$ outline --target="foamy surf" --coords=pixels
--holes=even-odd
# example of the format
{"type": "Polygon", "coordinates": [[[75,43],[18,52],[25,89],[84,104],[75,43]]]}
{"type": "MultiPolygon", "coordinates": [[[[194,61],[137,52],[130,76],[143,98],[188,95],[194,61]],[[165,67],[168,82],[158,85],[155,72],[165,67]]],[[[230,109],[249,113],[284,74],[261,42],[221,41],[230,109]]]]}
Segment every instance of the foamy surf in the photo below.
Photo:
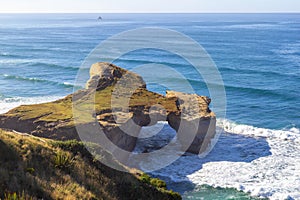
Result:
{"type": "MultiPolygon", "coordinates": [[[[252,196],[268,198],[273,200],[282,199],[300,199],[300,138],[299,129],[295,128],[288,130],[273,130],[238,124],[227,120],[219,120],[217,124],[223,128],[223,132],[214,148],[206,157],[202,158],[196,155],[190,155],[181,157],[172,164],[160,170],[153,172],[152,174],[160,177],[173,182],[184,182],[188,181],[197,186],[203,185],[207,185],[215,187],[232,188],[248,193],[252,196]]],[[[160,158],[153,158],[151,159],[139,164],[142,170],[149,163],[153,164],[161,162],[160,158]]],[[[174,137],[173,131],[170,137],[174,137]]],[[[163,158],[168,155],[162,155],[163,158]]]]}
{"type": "MultiPolygon", "coordinates": [[[[250,193],[252,196],[269,198],[273,200],[282,199],[300,199],[300,132],[298,128],[291,128],[288,130],[275,130],[255,127],[241,124],[237,124],[228,120],[218,120],[218,128],[222,127],[222,133],[217,143],[213,149],[206,157],[202,158],[196,155],[189,155],[181,157],[172,164],[160,170],[152,173],[163,178],[170,179],[174,182],[179,182],[188,181],[197,186],[204,185],[226,188],[234,188],[240,191],[250,193]]],[[[56,100],[60,98],[59,96],[50,96],[46,97],[31,97],[27,98],[23,97],[7,98],[0,100],[0,113],[4,113],[11,109],[20,105],[42,103],[56,100]]],[[[144,136],[145,140],[149,136],[153,136],[152,130],[156,132],[161,129],[161,134],[156,141],[151,140],[145,141],[149,146],[156,146],[158,142],[167,144],[174,136],[175,132],[165,123],[160,123],[145,131],[144,136]]],[[[157,157],[139,164],[141,169],[146,165],[160,163],[161,159],[157,157]]],[[[163,158],[169,155],[162,155],[163,158]]],[[[164,152],[167,154],[172,152],[164,152]]]]}
{"type": "Polygon", "coordinates": [[[0,99],[0,114],[2,114],[18,106],[23,105],[28,105],[33,104],[44,103],[54,101],[63,97],[59,96],[44,96],[42,97],[16,97],[0,99]]]}
{"type": "Polygon", "coordinates": [[[250,162],[230,162],[226,161],[210,162],[204,163],[202,168],[194,173],[187,176],[192,182],[198,185],[207,184],[215,187],[217,186],[226,188],[231,187],[249,193],[254,196],[261,197],[266,197],[272,199],[300,199],[300,140],[299,129],[295,128],[291,128],[290,130],[274,130],[261,128],[245,125],[239,125],[223,119],[221,122],[224,126],[225,131],[234,134],[242,135],[253,138],[262,139],[266,141],[268,145],[266,148],[260,148],[256,151],[254,151],[258,158],[250,162]],[[265,155],[265,151],[271,151],[270,155],[265,155]]]}

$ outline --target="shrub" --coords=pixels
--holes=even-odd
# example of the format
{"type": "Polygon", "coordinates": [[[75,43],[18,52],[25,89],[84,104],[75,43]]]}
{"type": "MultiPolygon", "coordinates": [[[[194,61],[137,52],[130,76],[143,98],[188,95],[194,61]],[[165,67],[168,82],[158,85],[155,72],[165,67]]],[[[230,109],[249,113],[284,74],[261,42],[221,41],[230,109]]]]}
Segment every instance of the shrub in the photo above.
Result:
{"type": "Polygon", "coordinates": [[[172,198],[172,199],[177,200],[182,200],[182,199],[181,195],[177,192],[175,192],[172,190],[165,190],[164,192],[168,193],[172,198]]]}
{"type": "Polygon", "coordinates": [[[55,157],[54,162],[56,168],[65,169],[65,168],[69,168],[72,164],[74,159],[70,156],[71,155],[67,153],[62,151],[58,151],[55,157]]]}
{"type": "Polygon", "coordinates": [[[26,168],[26,172],[31,173],[29,174],[33,174],[35,171],[35,169],[33,168],[26,168]]]}
{"type": "Polygon", "coordinates": [[[163,181],[157,178],[151,178],[148,174],[144,173],[142,173],[141,177],[140,175],[140,180],[144,182],[145,183],[149,184],[157,188],[166,189],[166,183],[163,181]]]}
{"type": "Polygon", "coordinates": [[[18,195],[16,192],[12,193],[10,192],[6,192],[4,195],[4,200],[33,200],[33,198],[28,196],[27,194],[26,196],[24,190],[22,193],[18,193],[18,195]]]}
{"type": "MultiPolygon", "coordinates": [[[[19,199],[17,195],[16,193],[10,193],[8,192],[4,194],[4,200],[18,200],[19,199]]],[[[20,199],[24,199],[22,197],[20,199]]]]}
{"type": "Polygon", "coordinates": [[[140,175],[140,180],[145,183],[150,184],[151,177],[145,173],[142,173],[141,177],[140,175]]]}
{"type": "Polygon", "coordinates": [[[78,148],[82,148],[84,146],[83,143],[76,140],[69,140],[65,141],[51,141],[52,146],[61,148],[61,149],[65,150],[69,150],[69,151],[77,147],[78,148]]]}
{"type": "Polygon", "coordinates": [[[157,178],[153,178],[150,180],[150,184],[154,186],[155,187],[159,188],[166,189],[166,183],[163,181],[157,178]]]}

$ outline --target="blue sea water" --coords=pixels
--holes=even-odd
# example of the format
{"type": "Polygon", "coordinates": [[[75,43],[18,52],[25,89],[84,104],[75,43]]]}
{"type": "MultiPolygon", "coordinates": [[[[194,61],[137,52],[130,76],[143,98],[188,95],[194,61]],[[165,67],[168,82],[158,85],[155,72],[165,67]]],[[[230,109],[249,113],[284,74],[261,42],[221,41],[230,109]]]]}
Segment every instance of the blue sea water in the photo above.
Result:
{"type": "MultiPolygon", "coordinates": [[[[300,124],[300,14],[102,14],[103,21],[97,20],[99,14],[0,14],[0,111],[4,112],[20,104],[35,103],[57,99],[71,93],[80,87],[75,84],[76,73],[87,55],[101,42],[110,37],[123,31],[144,27],[160,27],[175,30],[187,35],[202,45],[214,61],[222,76],[225,85],[227,101],[226,119],[238,124],[242,124],[272,130],[299,130],[300,124]]],[[[115,62],[119,66],[130,69],[134,66],[145,64],[154,63],[169,65],[183,74],[192,85],[196,92],[203,95],[208,95],[205,82],[201,78],[190,72],[191,67],[174,56],[155,50],[144,50],[126,55],[115,62]]],[[[193,194],[195,199],[205,194],[204,190],[195,190],[193,194]]],[[[219,191],[211,190],[215,196],[209,199],[224,199],[223,193],[218,197],[219,191]]],[[[150,89],[163,93],[163,89],[158,85],[149,85],[150,89]]],[[[178,80],[168,80],[175,83],[180,87],[178,80]]],[[[229,196],[233,191],[224,191],[229,196]]],[[[188,195],[186,199],[192,199],[188,195]]],[[[186,48],[183,44],[182,48],[186,48]]]]}

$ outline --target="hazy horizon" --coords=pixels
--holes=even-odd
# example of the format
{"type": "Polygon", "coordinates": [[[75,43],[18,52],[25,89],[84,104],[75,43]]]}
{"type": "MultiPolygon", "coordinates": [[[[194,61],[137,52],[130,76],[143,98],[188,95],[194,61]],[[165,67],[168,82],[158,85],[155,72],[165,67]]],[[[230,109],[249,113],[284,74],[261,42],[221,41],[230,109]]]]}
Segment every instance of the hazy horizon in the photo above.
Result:
{"type": "Polygon", "coordinates": [[[0,14],[300,14],[300,11],[296,11],[298,12],[0,12],[0,14]]]}
{"type": "Polygon", "coordinates": [[[91,0],[87,1],[79,0],[66,0],[62,1],[58,0],[45,0],[41,2],[37,0],[32,0],[24,1],[18,0],[4,1],[2,0],[0,9],[0,13],[300,13],[300,1],[296,0],[264,0],[263,2],[260,0],[246,0],[242,1],[238,0],[222,0],[224,1],[214,0],[209,1],[203,0],[188,0],[184,2],[180,0],[168,0],[162,1],[158,0],[146,1],[142,2],[138,0],[130,0],[125,2],[120,0],[91,0]]]}

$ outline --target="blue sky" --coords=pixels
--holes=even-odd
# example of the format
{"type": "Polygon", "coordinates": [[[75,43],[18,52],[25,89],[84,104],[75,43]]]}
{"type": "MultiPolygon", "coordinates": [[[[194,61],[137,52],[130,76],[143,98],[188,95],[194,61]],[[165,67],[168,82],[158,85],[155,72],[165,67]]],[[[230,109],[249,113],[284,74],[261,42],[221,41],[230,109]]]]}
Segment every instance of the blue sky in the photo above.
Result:
{"type": "Polygon", "coordinates": [[[252,12],[300,12],[300,0],[0,0],[0,13],[18,12],[60,12],[64,13],[77,12],[85,12],[89,13],[94,12],[102,13],[119,12],[174,12],[195,12],[204,13],[211,12],[215,13],[231,12],[247,13],[252,12]]]}

